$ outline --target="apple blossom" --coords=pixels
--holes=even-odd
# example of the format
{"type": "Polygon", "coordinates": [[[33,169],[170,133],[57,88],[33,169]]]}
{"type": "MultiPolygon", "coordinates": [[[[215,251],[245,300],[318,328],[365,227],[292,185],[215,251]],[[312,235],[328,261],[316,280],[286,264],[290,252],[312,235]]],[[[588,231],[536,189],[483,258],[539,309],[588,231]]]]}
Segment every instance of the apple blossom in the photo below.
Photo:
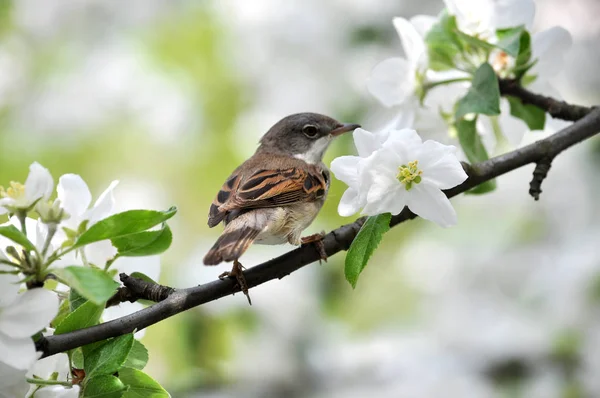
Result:
{"type": "Polygon", "coordinates": [[[451,188],[465,181],[467,177],[456,155],[456,148],[428,140],[423,143],[416,131],[407,129],[391,131],[383,144],[366,158],[360,156],[339,158],[332,162],[332,170],[336,177],[349,184],[350,194],[344,194],[340,203],[340,214],[344,215],[363,206],[363,214],[374,215],[389,212],[397,215],[406,206],[416,214],[428,220],[433,221],[444,227],[456,224],[456,214],[450,202],[442,190],[451,188]]]}
{"type": "Polygon", "coordinates": [[[0,362],[13,369],[27,371],[38,357],[31,336],[46,327],[58,312],[58,298],[54,292],[41,288],[36,288],[19,293],[19,279],[17,275],[1,274],[0,279],[0,362]]]}
{"type": "Polygon", "coordinates": [[[12,181],[9,188],[5,189],[0,186],[0,214],[4,214],[8,212],[13,213],[20,211],[26,211],[30,209],[41,199],[46,200],[50,197],[54,184],[52,177],[47,169],[35,161],[30,167],[30,171],[28,176],[24,185],[20,183],[12,181]]]}

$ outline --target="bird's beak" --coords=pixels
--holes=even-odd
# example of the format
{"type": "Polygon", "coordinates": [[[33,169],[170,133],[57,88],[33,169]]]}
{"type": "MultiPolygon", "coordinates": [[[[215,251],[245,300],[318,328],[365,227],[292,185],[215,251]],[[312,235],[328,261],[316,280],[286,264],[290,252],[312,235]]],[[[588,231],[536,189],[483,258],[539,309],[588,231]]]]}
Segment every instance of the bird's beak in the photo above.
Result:
{"type": "Polygon", "coordinates": [[[348,132],[353,131],[356,129],[362,127],[358,124],[356,124],[344,123],[330,132],[330,135],[334,137],[342,134],[348,132]]]}

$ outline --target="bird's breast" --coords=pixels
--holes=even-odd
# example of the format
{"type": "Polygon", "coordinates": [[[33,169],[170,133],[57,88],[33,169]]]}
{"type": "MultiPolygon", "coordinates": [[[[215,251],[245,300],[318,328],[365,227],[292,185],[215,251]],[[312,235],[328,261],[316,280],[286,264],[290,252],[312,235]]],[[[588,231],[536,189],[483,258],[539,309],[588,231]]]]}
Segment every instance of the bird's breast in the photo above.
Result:
{"type": "Polygon", "coordinates": [[[293,244],[301,244],[299,242],[302,231],[310,225],[317,215],[323,204],[324,200],[320,200],[315,202],[299,203],[282,207],[272,208],[271,214],[267,225],[254,241],[259,244],[272,245],[281,244],[289,242],[293,244]]]}

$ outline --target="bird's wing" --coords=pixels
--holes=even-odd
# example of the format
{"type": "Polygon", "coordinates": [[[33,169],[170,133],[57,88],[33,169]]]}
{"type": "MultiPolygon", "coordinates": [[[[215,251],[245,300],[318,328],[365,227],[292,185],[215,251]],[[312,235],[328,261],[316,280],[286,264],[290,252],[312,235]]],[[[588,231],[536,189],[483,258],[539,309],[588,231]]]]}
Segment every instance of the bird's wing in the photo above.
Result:
{"type": "Polygon", "coordinates": [[[230,212],[254,208],[273,207],[317,200],[323,197],[327,191],[329,179],[328,173],[315,166],[306,168],[302,167],[293,167],[285,169],[262,169],[245,176],[240,175],[235,172],[225,183],[217,195],[211,206],[209,214],[209,226],[213,227],[222,221],[230,212]]]}

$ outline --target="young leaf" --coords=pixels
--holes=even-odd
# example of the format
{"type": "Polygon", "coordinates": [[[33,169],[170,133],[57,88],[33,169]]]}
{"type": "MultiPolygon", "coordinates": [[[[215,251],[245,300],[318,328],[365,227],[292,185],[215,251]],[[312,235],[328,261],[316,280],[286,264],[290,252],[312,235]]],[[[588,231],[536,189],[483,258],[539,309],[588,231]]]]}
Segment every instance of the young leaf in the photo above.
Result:
{"type": "Polygon", "coordinates": [[[544,128],[546,115],[545,111],[535,105],[525,104],[518,98],[511,96],[507,96],[510,106],[510,111],[511,115],[524,121],[530,130],[543,130],[544,128]]]}
{"type": "Polygon", "coordinates": [[[437,23],[430,29],[425,38],[428,51],[429,63],[430,68],[437,71],[447,70],[453,68],[455,63],[455,56],[462,50],[462,46],[457,34],[458,31],[455,16],[451,16],[444,10],[441,14],[437,23]]]}
{"type": "Polygon", "coordinates": [[[159,254],[167,250],[171,244],[172,240],[172,234],[170,229],[165,222],[160,230],[152,231],[146,231],[128,235],[118,238],[111,239],[113,245],[118,249],[119,256],[146,256],[159,254]]]}
{"type": "Polygon", "coordinates": [[[459,142],[468,160],[472,163],[483,161],[489,159],[487,152],[482,142],[481,138],[476,129],[476,124],[477,118],[470,120],[461,119],[456,122],[455,125],[458,135],[459,142]]]}
{"type": "MultiPolygon", "coordinates": [[[[476,129],[476,119],[470,121],[462,119],[455,123],[455,127],[458,133],[459,141],[464,152],[470,162],[474,163],[486,160],[489,158],[486,150],[476,129]]],[[[490,180],[466,192],[472,194],[481,194],[496,190],[496,184],[495,180],[490,180]]]]}
{"type": "Polygon", "coordinates": [[[170,398],[170,394],[157,382],[148,375],[139,370],[131,368],[123,367],[119,372],[119,378],[128,388],[127,392],[123,395],[123,398],[170,398]]]}
{"type": "Polygon", "coordinates": [[[87,398],[121,398],[127,388],[119,378],[111,375],[98,375],[88,379],[86,374],[86,380],[84,388],[80,397],[87,398]]]}
{"type": "Polygon", "coordinates": [[[77,266],[69,266],[65,268],[53,270],[54,274],[82,296],[94,303],[100,305],[106,302],[115,292],[119,284],[112,279],[108,274],[101,270],[93,268],[77,266]]]}
{"type": "Polygon", "coordinates": [[[6,226],[0,226],[0,235],[1,235],[18,244],[28,251],[32,251],[35,250],[35,246],[28,239],[19,229],[12,225],[6,226]]]}
{"type": "Polygon", "coordinates": [[[56,335],[65,333],[95,325],[99,320],[104,308],[102,305],[97,305],[90,301],[87,301],[72,312],[56,327],[55,332],[56,335]]]}
{"type": "Polygon", "coordinates": [[[134,339],[133,345],[128,355],[123,367],[134,368],[139,370],[143,370],[147,363],[149,358],[147,348],[139,341],[134,339]]]}
{"type": "Polygon", "coordinates": [[[486,62],[481,65],[475,73],[471,87],[465,96],[458,101],[456,112],[456,119],[460,119],[465,115],[471,113],[491,115],[496,115],[500,114],[500,95],[499,86],[496,74],[490,64],[486,62]]]}
{"type": "Polygon", "coordinates": [[[516,27],[496,30],[496,32],[499,42],[495,45],[504,51],[509,55],[516,58],[520,54],[521,41],[521,37],[525,29],[523,25],[516,27]]]}
{"type": "Polygon", "coordinates": [[[345,276],[349,283],[355,288],[360,274],[365,267],[369,259],[381,241],[383,234],[390,229],[389,225],[391,218],[391,213],[386,213],[369,217],[363,225],[351,245],[346,256],[345,263],[345,276]]]}
{"type": "Polygon", "coordinates": [[[518,72],[516,76],[518,80],[520,78],[519,74],[523,74],[527,72],[535,63],[536,61],[530,62],[532,54],[531,41],[531,37],[528,31],[523,31],[521,34],[519,44],[519,52],[516,58],[515,65],[515,70],[518,72]]]}
{"type": "Polygon", "coordinates": [[[86,377],[90,377],[96,375],[109,375],[118,371],[124,363],[131,351],[134,339],[131,333],[107,340],[97,347],[87,355],[84,354],[84,369],[86,373],[86,377]]]}
{"type": "Polygon", "coordinates": [[[75,242],[74,247],[78,247],[101,240],[118,238],[126,235],[138,233],[149,229],[171,218],[176,212],[176,208],[174,206],[165,212],[150,210],[131,210],[116,214],[99,221],[86,230],[75,242]]]}

